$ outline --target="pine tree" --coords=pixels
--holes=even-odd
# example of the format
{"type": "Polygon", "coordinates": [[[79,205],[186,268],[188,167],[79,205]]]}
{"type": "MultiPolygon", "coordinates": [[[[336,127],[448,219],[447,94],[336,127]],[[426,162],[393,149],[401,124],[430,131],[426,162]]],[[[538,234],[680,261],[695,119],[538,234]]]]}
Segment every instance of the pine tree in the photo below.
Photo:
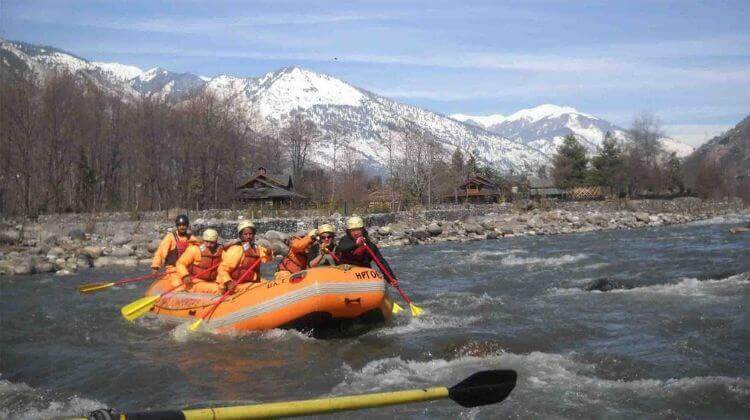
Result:
{"type": "Polygon", "coordinates": [[[590,174],[590,180],[592,184],[607,187],[613,190],[619,189],[623,177],[624,163],[624,158],[622,152],[615,139],[610,132],[607,132],[603,141],[599,155],[595,156],[592,160],[592,164],[593,168],[590,174]]]}
{"type": "Polygon", "coordinates": [[[563,188],[568,188],[586,184],[587,178],[587,169],[588,159],[586,156],[586,150],[577,140],[573,134],[570,134],[565,137],[563,144],[558,147],[556,156],[553,161],[552,175],[557,185],[563,188]]]}

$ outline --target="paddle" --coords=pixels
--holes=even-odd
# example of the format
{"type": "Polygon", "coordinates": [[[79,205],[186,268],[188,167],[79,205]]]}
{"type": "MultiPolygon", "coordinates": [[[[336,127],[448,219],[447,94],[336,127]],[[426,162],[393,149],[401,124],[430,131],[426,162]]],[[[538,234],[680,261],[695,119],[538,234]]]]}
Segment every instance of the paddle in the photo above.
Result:
{"type": "MultiPolygon", "coordinates": [[[[402,297],[409,305],[411,312],[413,316],[418,316],[424,311],[420,307],[416,306],[411,300],[403,291],[399,286],[397,282],[391,275],[389,271],[385,268],[383,264],[378,257],[365,241],[363,244],[366,249],[389,282],[399,293],[402,297]]],[[[399,307],[394,303],[393,313],[398,313],[403,309],[399,307]]]]}
{"type": "MultiPolygon", "coordinates": [[[[231,288],[225,292],[206,314],[190,325],[188,329],[190,331],[195,331],[199,328],[202,323],[204,319],[207,319],[211,317],[218,306],[230,295],[233,290],[231,288]]],[[[261,260],[259,258],[256,262],[251,265],[248,269],[236,282],[236,284],[240,284],[244,282],[249,273],[252,273],[256,267],[260,264],[261,260]]]]}
{"type": "MultiPolygon", "coordinates": [[[[172,292],[184,284],[181,283],[158,295],[143,297],[121,308],[121,312],[124,318],[130,321],[132,321],[144,315],[150,311],[162,297],[172,292]]],[[[204,270],[203,270],[190,278],[190,281],[218,267],[219,263],[218,263],[204,270]]]]}
{"type": "MultiPolygon", "coordinates": [[[[517,373],[513,370],[488,370],[478,372],[450,388],[438,387],[327,398],[297,401],[271,403],[243,406],[217,407],[176,411],[160,411],[125,413],[119,413],[121,419],[158,419],[162,418],[204,420],[249,419],[272,418],[311,415],[353,410],[363,409],[448,398],[464,407],[474,407],[498,403],[506,399],[516,385],[517,373]]],[[[90,418],[96,418],[95,414],[107,410],[99,410],[90,414],[90,418]]],[[[107,418],[117,418],[117,413],[106,412],[112,416],[107,418]]]]}
{"type": "Polygon", "coordinates": [[[104,290],[111,287],[129,283],[134,282],[145,280],[162,276],[165,272],[160,272],[152,273],[139,277],[131,278],[127,279],[123,279],[118,281],[106,283],[95,283],[83,285],[77,288],[78,292],[86,294],[104,290]]]}

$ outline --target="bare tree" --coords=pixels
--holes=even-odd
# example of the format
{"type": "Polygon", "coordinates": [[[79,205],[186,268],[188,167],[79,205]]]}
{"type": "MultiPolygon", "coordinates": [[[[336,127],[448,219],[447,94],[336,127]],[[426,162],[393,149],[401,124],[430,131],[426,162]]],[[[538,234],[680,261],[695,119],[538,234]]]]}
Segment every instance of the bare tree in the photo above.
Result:
{"type": "Polygon", "coordinates": [[[320,139],[321,133],[312,121],[305,119],[301,116],[295,114],[287,123],[280,133],[280,138],[284,145],[290,162],[293,178],[295,183],[301,182],[303,173],[308,160],[309,154],[314,146],[320,139]]]}

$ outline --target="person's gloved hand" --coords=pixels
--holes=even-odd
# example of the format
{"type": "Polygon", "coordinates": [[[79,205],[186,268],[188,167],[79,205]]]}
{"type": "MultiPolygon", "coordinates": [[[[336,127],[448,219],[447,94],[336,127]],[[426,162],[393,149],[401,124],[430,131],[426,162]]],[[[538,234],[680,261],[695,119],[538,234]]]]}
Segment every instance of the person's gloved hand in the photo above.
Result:
{"type": "Polygon", "coordinates": [[[191,277],[188,275],[185,276],[181,278],[183,285],[187,286],[190,285],[191,281],[191,277]]]}
{"type": "Polygon", "coordinates": [[[230,293],[234,291],[236,287],[237,283],[234,281],[225,282],[222,289],[223,293],[230,293]]]}
{"type": "Polygon", "coordinates": [[[366,241],[364,237],[360,237],[356,239],[356,244],[359,246],[365,245],[366,241]]]}

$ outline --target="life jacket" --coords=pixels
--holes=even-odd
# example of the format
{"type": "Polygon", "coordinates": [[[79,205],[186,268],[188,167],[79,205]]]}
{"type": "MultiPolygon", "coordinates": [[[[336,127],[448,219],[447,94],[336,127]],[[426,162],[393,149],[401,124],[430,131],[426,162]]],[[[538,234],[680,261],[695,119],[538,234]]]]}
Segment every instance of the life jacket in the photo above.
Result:
{"type": "Polygon", "coordinates": [[[164,263],[165,266],[175,266],[178,259],[185,251],[190,244],[190,239],[184,241],[180,241],[177,232],[173,232],[174,237],[176,242],[176,247],[170,250],[166,255],[164,263]]]}
{"type": "Polygon", "coordinates": [[[293,274],[294,274],[306,269],[308,266],[308,258],[306,250],[300,253],[295,253],[290,249],[286,256],[282,260],[277,267],[277,271],[288,271],[293,274]]]}
{"type": "Polygon", "coordinates": [[[210,250],[205,244],[201,244],[199,248],[201,251],[201,260],[197,263],[193,264],[189,267],[189,271],[192,277],[198,275],[196,278],[208,281],[215,281],[218,270],[217,264],[220,262],[223,250],[223,247],[219,246],[214,254],[210,250]],[[213,267],[213,269],[207,272],[205,271],[213,267]],[[205,273],[197,275],[202,272],[205,273]]]}
{"type": "MultiPolygon", "coordinates": [[[[233,280],[238,280],[243,277],[250,267],[256,263],[260,258],[260,254],[256,250],[250,243],[243,243],[241,245],[243,249],[243,257],[239,265],[229,274],[233,280]]],[[[260,263],[253,270],[255,274],[250,274],[244,278],[243,282],[254,281],[256,276],[260,279],[260,263]]]]}

